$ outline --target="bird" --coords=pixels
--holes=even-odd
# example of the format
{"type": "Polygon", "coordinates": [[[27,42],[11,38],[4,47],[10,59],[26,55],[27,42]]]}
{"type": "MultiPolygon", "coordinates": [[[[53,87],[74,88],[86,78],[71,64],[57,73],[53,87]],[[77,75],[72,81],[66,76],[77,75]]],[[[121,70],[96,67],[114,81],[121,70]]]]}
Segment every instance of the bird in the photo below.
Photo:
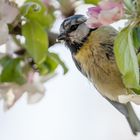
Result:
{"type": "Polygon", "coordinates": [[[103,26],[93,29],[89,27],[88,27],[86,23],[87,19],[84,15],[74,15],[69,17],[64,20],[60,26],[60,33],[58,36],[58,41],[60,41],[65,42],[65,46],[70,50],[72,58],[77,68],[93,85],[102,96],[108,101],[121,113],[125,116],[128,122],[133,134],[136,135],[140,132],[140,122],[130,102],[123,104],[125,103],[120,103],[118,97],[120,95],[128,94],[128,90],[127,89],[123,83],[122,78],[122,76],[117,66],[117,64],[115,60],[114,51],[114,42],[118,32],[116,29],[111,26],[103,26]]]}

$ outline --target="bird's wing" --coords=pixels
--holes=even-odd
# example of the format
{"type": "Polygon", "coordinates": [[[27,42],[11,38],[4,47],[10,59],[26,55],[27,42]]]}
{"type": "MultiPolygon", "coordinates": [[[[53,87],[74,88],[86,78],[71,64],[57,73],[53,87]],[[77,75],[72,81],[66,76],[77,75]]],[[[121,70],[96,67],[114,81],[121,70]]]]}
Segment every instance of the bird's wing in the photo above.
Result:
{"type": "Polygon", "coordinates": [[[113,49],[114,45],[112,41],[110,42],[104,42],[100,43],[100,46],[103,47],[104,50],[107,58],[109,60],[115,60],[114,56],[114,52],[113,49]]]}
{"type": "MultiPolygon", "coordinates": [[[[95,42],[96,44],[96,41],[98,45],[99,43],[99,48],[104,50],[102,51],[105,52],[106,57],[110,60],[114,60],[115,59],[114,56],[114,48],[113,50],[114,45],[114,41],[116,36],[117,36],[118,32],[116,29],[110,26],[104,26],[94,31],[92,35],[93,40],[96,40],[92,42],[94,43],[95,42]]],[[[102,53],[101,55],[103,55],[102,53]]],[[[94,47],[93,48],[94,50],[94,47]]]]}

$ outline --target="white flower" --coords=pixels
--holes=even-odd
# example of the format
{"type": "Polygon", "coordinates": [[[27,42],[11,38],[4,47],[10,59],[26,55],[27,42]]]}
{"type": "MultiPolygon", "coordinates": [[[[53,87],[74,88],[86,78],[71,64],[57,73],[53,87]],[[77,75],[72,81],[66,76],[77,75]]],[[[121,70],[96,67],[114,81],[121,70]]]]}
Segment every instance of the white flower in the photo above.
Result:
{"type": "Polygon", "coordinates": [[[132,94],[128,94],[130,95],[120,95],[118,98],[120,103],[123,103],[132,102],[138,105],[140,105],[140,95],[132,94]]]}
{"type": "Polygon", "coordinates": [[[9,24],[13,22],[17,16],[19,12],[18,8],[17,8],[13,2],[9,2],[8,0],[0,0],[0,45],[4,44],[7,40],[8,38],[8,28],[7,24],[9,24]]]}
{"type": "MultiPolygon", "coordinates": [[[[28,97],[27,95],[28,103],[31,104],[35,103],[41,100],[44,96],[45,92],[45,88],[43,84],[48,80],[47,76],[46,76],[44,81],[44,77],[42,77],[36,72],[30,72],[27,80],[27,81],[28,82],[23,85],[19,85],[12,83],[8,83],[0,84],[0,99],[3,99],[4,101],[4,107],[6,110],[13,106],[18,99],[25,93],[27,93],[28,97]]],[[[52,76],[54,76],[53,74],[52,76]]]]}
{"type": "Polygon", "coordinates": [[[10,2],[14,2],[20,6],[22,6],[25,1],[26,0],[9,0],[10,2]]]}
{"type": "Polygon", "coordinates": [[[8,28],[7,24],[6,24],[1,21],[0,22],[0,45],[4,44],[7,40],[8,38],[8,28]]]}
{"type": "Polygon", "coordinates": [[[41,82],[41,78],[43,77],[39,76],[39,73],[35,72],[37,73],[30,72],[28,77],[28,81],[24,86],[25,91],[27,91],[28,95],[28,103],[35,103],[41,100],[44,95],[45,91],[45,87],[43,86],[43,82],[41,82]]]}

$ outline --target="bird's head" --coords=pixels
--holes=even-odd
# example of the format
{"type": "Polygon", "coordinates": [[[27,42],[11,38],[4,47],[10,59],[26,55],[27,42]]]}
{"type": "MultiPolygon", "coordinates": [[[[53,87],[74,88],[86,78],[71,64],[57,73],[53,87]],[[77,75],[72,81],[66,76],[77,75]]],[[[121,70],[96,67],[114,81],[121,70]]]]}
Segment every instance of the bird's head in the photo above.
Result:
{"type": "Polygon", "coordinates": [[[87,26],[85,22],[87,21],[87,18],[85,16],[81,15],[76,15],[69,17],[65,19],[62,23],[60,27],[60,35],[58,36],[58,40],[64,40],[66,44],[66,45],[72,52],[72,53],[77,51],[81,46],[88,34],[89,34],[90,30],[87,26]]]}

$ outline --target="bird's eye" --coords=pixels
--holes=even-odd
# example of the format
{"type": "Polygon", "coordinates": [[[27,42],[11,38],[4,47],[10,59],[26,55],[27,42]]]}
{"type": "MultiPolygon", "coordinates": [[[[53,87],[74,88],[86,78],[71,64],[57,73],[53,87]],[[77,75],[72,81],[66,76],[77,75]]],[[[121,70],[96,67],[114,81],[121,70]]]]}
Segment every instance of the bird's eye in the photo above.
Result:
{"type": "Polygon", "coordinates": [[[72,25],[70,29],[72,31],[76,30],[78,26],[79,25],[72,25]]]}

